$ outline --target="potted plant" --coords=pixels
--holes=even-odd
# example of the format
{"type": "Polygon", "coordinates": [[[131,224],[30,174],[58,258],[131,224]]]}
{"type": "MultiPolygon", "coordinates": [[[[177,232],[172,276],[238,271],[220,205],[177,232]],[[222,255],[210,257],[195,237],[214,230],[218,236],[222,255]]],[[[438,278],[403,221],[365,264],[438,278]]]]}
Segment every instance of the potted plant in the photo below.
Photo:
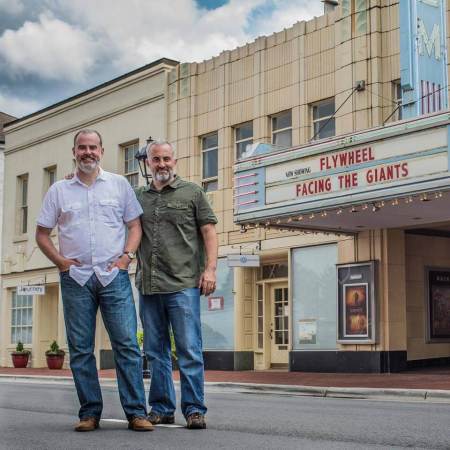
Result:
{"type": "Polygon", "coordinates": [[[31,352],[28,350],[24,349],[23,343],[19,341],[16,346],[16,350],[11,354],[12,358],[12,361],[15,368],[23,368],[27,367],[29,358],[31,352]]]}
{"type": "Polygon", "coordinates": [[[60,349],[56,341],[53,341],[51,345],[50,344],[50,349],[45,352],[46,355],[47,365],[49,369],[56,369],[58,370],[62,368],[64,362],[65,352],[64,350],[60,349]]]}

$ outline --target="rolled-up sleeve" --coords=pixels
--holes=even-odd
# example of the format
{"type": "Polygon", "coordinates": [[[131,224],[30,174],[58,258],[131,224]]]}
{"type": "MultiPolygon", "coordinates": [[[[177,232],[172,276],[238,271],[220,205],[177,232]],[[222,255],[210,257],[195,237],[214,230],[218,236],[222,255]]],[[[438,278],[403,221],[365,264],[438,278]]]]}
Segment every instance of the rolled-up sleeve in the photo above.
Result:
{"type": "Polygon", "coordinates": [[[125,223],[127,223],[137,218],[143,214],[142,208],[136,197],[136,195],[133,189],[129,183],[125,178],[124,181],[124,187],[125,191],[124,200],[125,202],[123,211],[124,211],[123,215],[123,219],[125,223]]]}
{"type": "Polygon", "coordinates": [[[208,224],[217,224],[218,221],[203,190],[198,190],[197,194],[196,203],[196,218],[198,226],[202,226],[208,224]]]}
{"type": "Polygon", "coordinates": [[[47,192],[44,198],[43,203],[38,216],[36,223],[40,226],[47,228],[53,229],[57,225],[58,217],[57,192],[54,184],[47,192]]]}

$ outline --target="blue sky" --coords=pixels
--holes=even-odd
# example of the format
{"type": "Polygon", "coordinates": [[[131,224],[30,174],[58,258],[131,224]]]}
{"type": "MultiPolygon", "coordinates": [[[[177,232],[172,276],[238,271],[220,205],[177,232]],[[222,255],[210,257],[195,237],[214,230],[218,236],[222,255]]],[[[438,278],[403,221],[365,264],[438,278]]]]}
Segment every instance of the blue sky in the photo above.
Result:
{"type": "Polygon", "coordinates": [[[166,2],[158,0],[22,0],[0,0],[0,110],[19,117],[28,114],[102,83],[165,56],[182,62],[201,61],[250,41],[261,35],[267,35],[288,27],[300,20],[307,20],[322,13],[323,5],[320,0],[173,0],[166,2]]]}
{"type": "Polygon", "coordinates": [[[227,1],[229,0],[197,0],[197,4],[202,8],[204,8],[210,10],[215,9],[229,2],[227,1]]]}

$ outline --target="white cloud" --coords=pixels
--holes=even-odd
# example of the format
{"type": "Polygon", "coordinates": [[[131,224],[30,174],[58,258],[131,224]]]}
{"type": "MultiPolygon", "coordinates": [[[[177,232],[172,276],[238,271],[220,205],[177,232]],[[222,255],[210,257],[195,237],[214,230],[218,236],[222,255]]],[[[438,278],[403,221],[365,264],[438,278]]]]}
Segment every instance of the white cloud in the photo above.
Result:
{"type": "Polygon", "coordinates": [[[94,64],[95,45],[90,36],[83,31],[47,14],[41,14],[38,22],[26,22],[16,31],[6,30],[0,38],[0,56],[3,60],[5,67],[17,74],[34,74],[43,79],[55,80],[64,79],[75,81],[83,80],[94,64]]]}
{"type": "MultiPolygon", "coordinates": [[[[322,13],[322,3],[318,0],[232,0],[220,7],[212,10],[200,9],[194,0],[126,0],[45,0],[37,4],[34,14],[23,8],[24,0],[0,0],[0,17],[5,7],[11,6],[9,13],[28,14],[29,19],[18,28],[6,30],[0,37],[0,79],[6,84],[7,92],[20,91],[20,83],[31,81],[28,87],[32,88],[33,79],[40,78],[42,89],[35,91],[45,106],[49,103],[45,98],[60,99],[53,84],[65,85],[71,93],[89,88],[96,84],[162,57],[172,58],[182,62],[201,61],[251,41],[263,34],[268,35],[287,27],[300,20],[306,20],[322,13]],[[29,17],[35,17],[39,10],[41,14],[33,22],[29,17]]],[[[18,92],[18,98],[9,97],[7,102],[0,95],[0,109],[19,115],[33,111],[39,106],[36,102],[21,100],[22,94],[18,92]]]]}
{"type": "Polygon", "coordinates": [[[242,44],[250,39],[245,30],[250,12],[256,6],[261,4],[266,0],[250,0],[242,1],[234,0],[214,10],[200,10],[193,0],[173,0],[169,2],[162,2],[158,0],[129,0],[126,4],[122,2],[79,0],[68,4],[63,0],[54,0],[61,10],[64,4],[65,16],[77,21],[99,44],[99,56],[114,55],[112,62],[115,67],[125,67],[141,65],[164,56],[182,61],[202,60],[217,54],[226,49],[230,49],[242,44]]]}
{"type": "Polygon", "coordinates": [[[0,111],[1,111],[16,117],[20,117],[30,113],[37,110],[41,108],[41,104],[35,101],[30,99],[26,100],[11,96],[3,95],[0,92],[0,111]]]}

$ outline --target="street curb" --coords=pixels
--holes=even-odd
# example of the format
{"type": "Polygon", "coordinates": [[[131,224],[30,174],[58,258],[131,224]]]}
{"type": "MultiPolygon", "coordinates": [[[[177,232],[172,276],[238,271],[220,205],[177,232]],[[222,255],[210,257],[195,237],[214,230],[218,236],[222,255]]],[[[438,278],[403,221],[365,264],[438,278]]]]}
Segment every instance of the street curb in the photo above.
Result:
{"type": "MultiPolygon", "coordinates": [[[[232,390],[243,393],[257,393],[279,395],[287,395],[308,396],[328,398],[379,399],[387,399],[408,400],[450,403],[450,390],[424,389],[384,388],[333,387],[308,386],[300,385],[286,385],[254,383],[234,382],[205,382],[205,386],[215,388],[232,390]]],[[[33,375],[18,375],[0,374],[0,381],[33,382],[44,384],[73,384],[73,378],[69,376],[33,375]]],[[[100,378],[101,385],[105,387],[114,387],[118,385],[116,379],[109,378],[100,378]]],[[[145,385],[148,387],[150,380],[144,380],[145,385]]],[[[179,380],[174,383],[179,385],[179,380]]]]}

